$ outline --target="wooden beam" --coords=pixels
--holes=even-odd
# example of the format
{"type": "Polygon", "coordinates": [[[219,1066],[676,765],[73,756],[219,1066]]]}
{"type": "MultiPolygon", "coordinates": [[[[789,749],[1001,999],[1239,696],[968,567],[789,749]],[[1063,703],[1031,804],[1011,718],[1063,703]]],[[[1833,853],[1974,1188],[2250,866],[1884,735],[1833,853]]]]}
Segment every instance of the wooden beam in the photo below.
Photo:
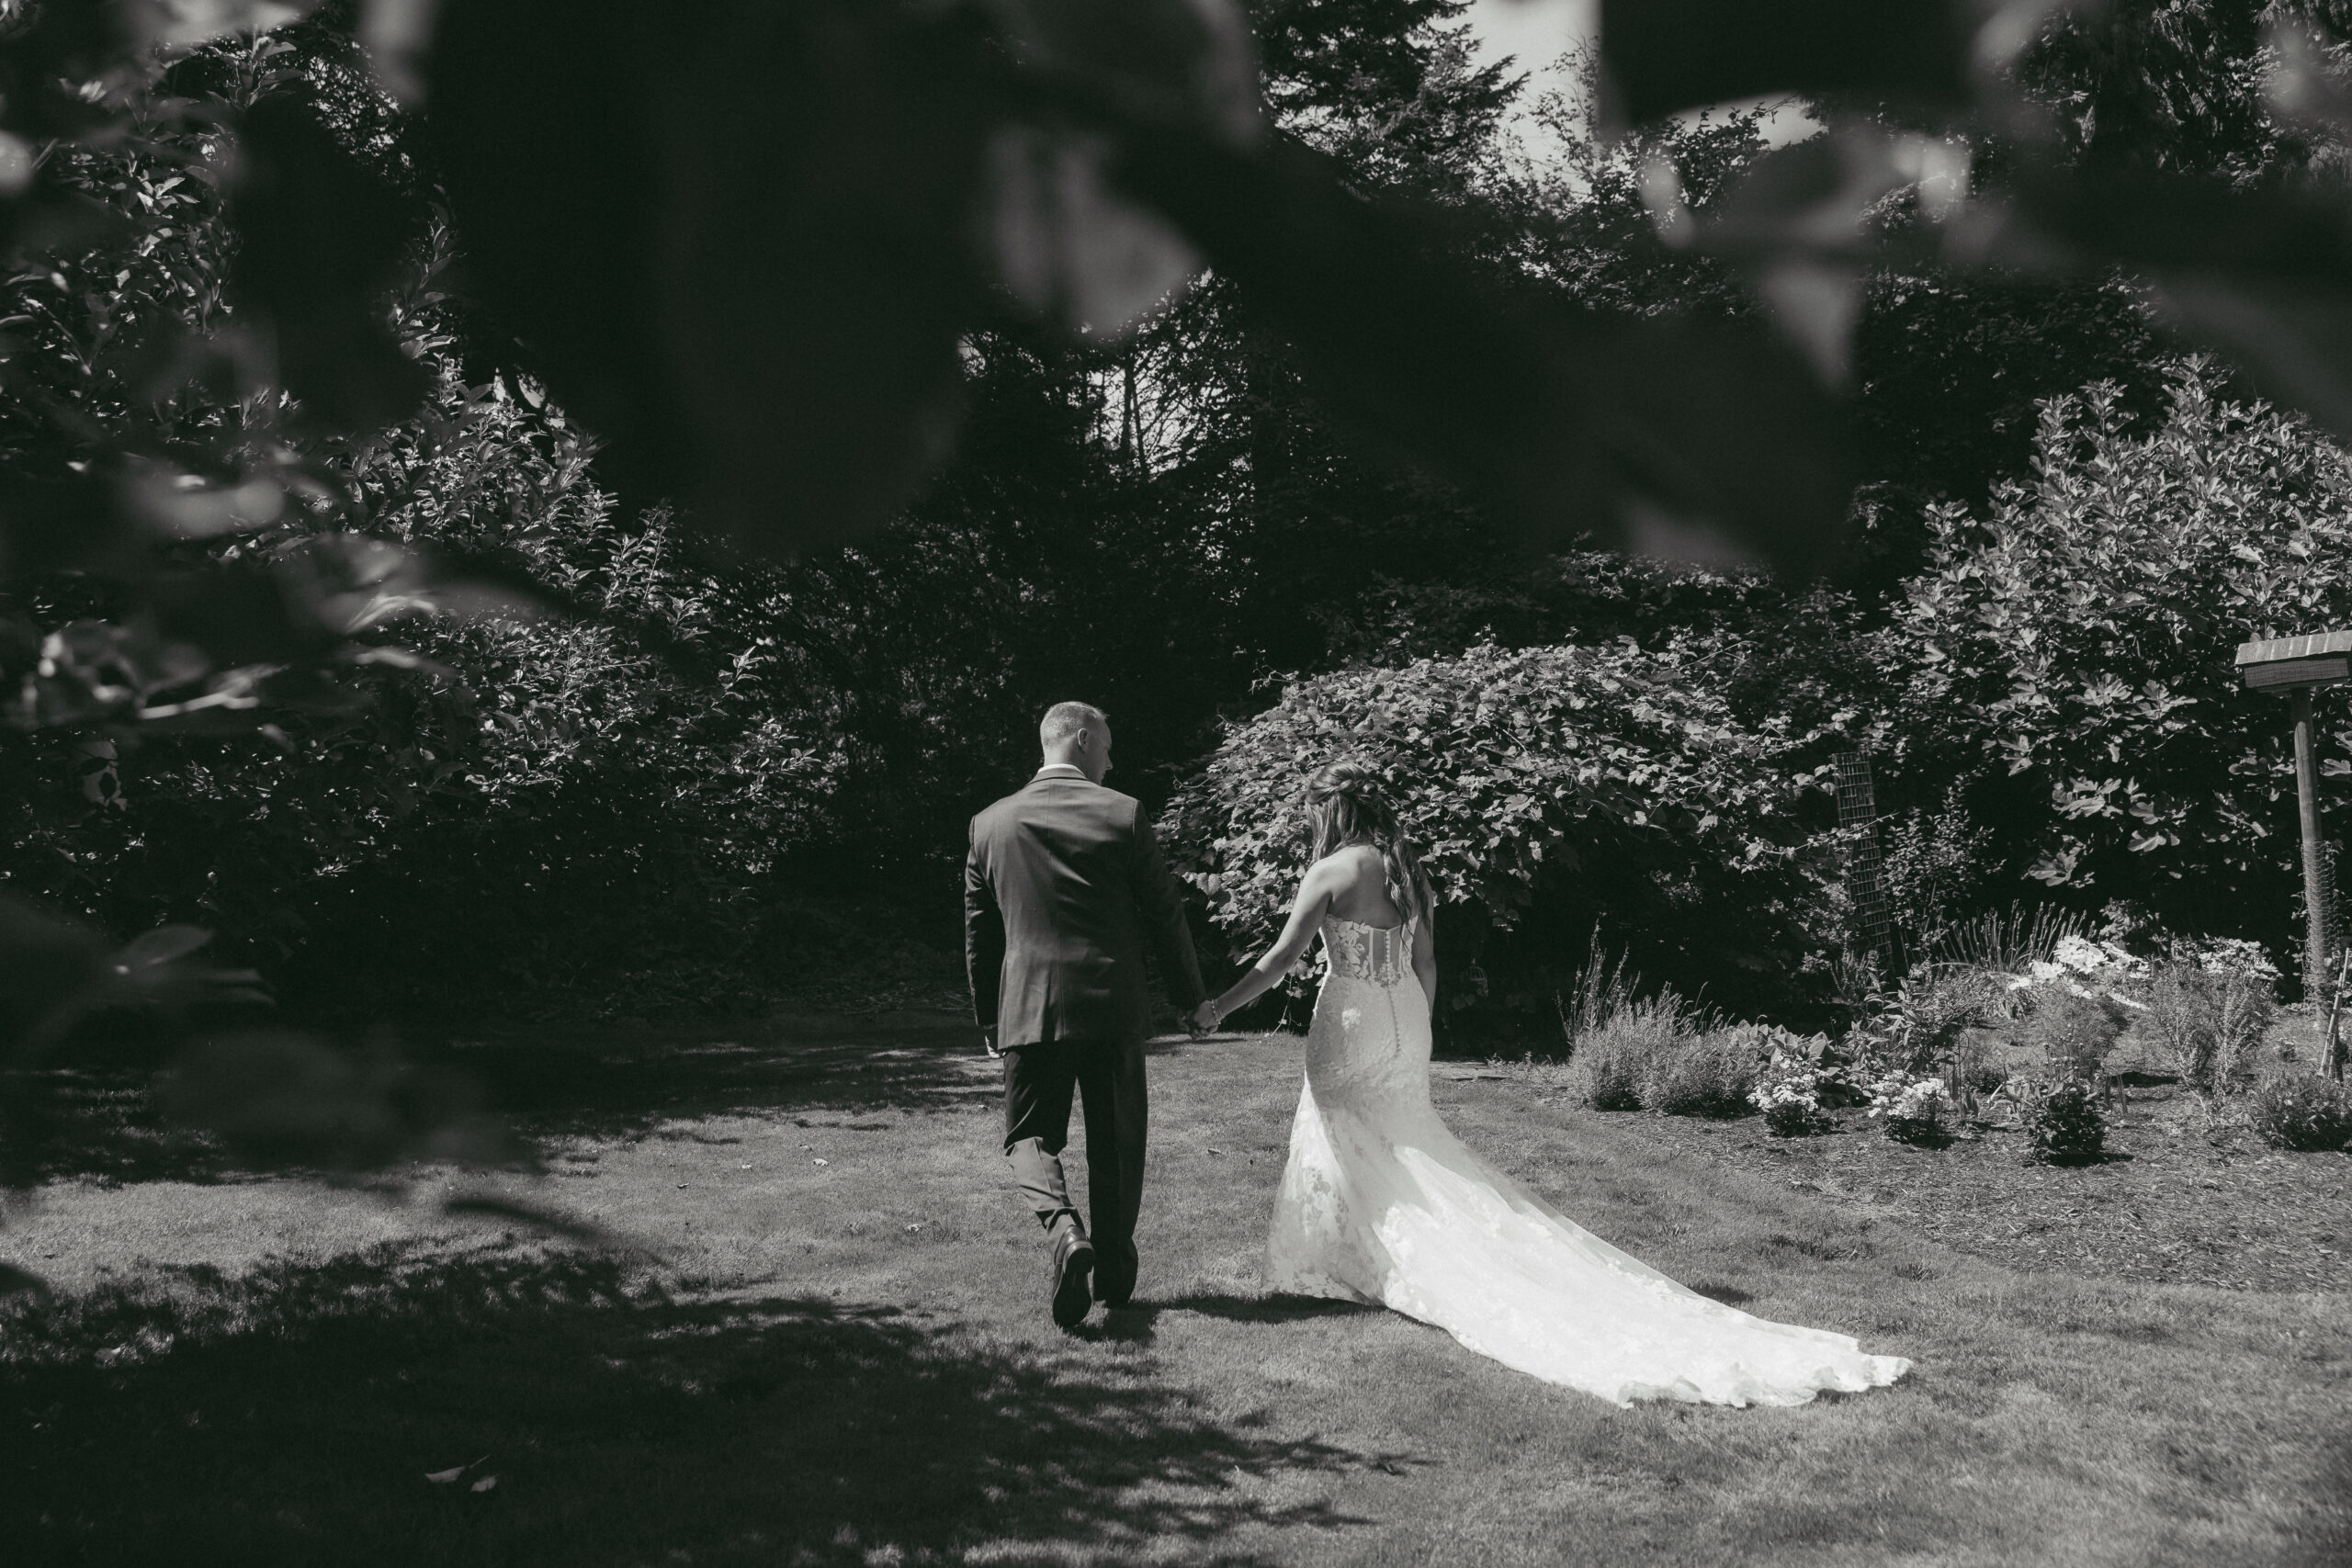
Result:
{"type": "Polygon", "coordinates": [[[2352,678],[2352,655],[2328,656],[2278,660],[2241,666],[2246,687],[2257,690],[2328,684],[2352,678]]]}
{"type": "Polygon", "coordinates": [[[2234,662],[2239,667],[2288,660],[2312,658],[2334,654],[2352,654],[2352,631],[2334,631],[2251,641],[2237,646],[2234,662]]]}

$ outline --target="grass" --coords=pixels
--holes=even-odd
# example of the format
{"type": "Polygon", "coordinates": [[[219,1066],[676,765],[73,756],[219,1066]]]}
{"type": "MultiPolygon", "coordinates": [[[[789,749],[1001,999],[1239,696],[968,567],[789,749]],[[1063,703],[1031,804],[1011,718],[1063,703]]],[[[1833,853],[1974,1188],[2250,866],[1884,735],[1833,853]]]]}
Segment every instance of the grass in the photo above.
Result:
{"type": "Polygon", "coordinates": [[[643,1241],[658,1257],[601,1257],[301,1184],[198,1168],[120,1179],[65,1172],[0,1241],[60,1280],[61,1299],[0,1327],[0,1537],[11,1563],[548,1564],[1032,1562],[1779,1564],[2341,1562],[2352,1538],[2352,1295],[2256,1292],[2015,1273],[1763,1174],[1660,1148],[1649,1117],[1607,1117],[1539,1098],[1510,1076],[1449,1070],[1438,1099],[1462,1134],[1592,1227],[1713,1294],[1767,1315],[1846,1330],[1919,1365],[1896,1389],[1790,1411],[1611,1406],[1510,1372],[1391,1313],[1265,1296],[1259,1247],[1300,1075],[1295,1039],[1165,1045],[1153,1060],[1154,1141],[1138,1307],[1063,1337],[1046,1321],[1043,1247],[1005,1191],[991,1077],[955,1030],[905,1024],[747,1036],[487,1047],[470,1055],[550,1150],[546,1196],[643,1241]]]}

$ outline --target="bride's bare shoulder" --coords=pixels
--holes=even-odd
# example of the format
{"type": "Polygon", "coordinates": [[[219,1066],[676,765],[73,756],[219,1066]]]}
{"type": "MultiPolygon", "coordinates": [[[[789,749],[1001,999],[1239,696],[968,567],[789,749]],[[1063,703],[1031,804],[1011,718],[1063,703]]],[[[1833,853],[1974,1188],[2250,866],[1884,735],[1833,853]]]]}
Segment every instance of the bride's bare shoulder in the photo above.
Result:
{"type": "Polygon", "coordinates": [[[1302,891],[1339,893],[1354,887],[1370,876],[1376,879],[1381,874],[1378,852],[1363,845],[1348,845],[1312,863],[1302,878],[1302,891]]]}

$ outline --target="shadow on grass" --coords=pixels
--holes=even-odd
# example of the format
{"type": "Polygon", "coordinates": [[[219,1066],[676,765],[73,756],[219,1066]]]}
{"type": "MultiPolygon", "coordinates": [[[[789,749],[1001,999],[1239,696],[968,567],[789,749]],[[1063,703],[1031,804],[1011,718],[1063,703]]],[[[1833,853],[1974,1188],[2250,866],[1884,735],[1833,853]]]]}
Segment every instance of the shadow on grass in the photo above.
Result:
{"type": "Polygon", "coordinates": [[[9,1122],[5,1135],[16,1143],[14,1179],[93,1179],[123,1183],[171,1179],[210,1181],[220,1179],[228,1168],[209,1141],[175,1133],[161,1117],[151,1091],[153,1069],[102,1064],[40,1071],[0,1073],[0,1099],[6,1099],[9,1122]]]}
{"type": "Polygon", "coordinates": [[[1158,1310],[1193,1313],[1230,1321],[1280,1324],[1317,1318],[1385,1312],[1388,1309],[1379,1304],[1292,1294],[1241,1296],[1226,1293],[1196,1293],[1157,1303],[1158,1310]]]}
{"type": "MultiPolygon", "coordinates": [[[[411,1062],[452,1068],[477,1089],[489,1110],[527,1135],[641,1136],[666,1121],[713,1115],[863,1114],[989,1103],[1001,1091],[1000,1069],[980,1053],[970,1026],[944,1013],[882,1021],[757,1023],[729,1031],[578,1030],[545,1028],[497,1036],[428,1043],[401,1052],[411,1062]]],[[[0,1095],[37,1099],[46,1114],[37,1165],[42,1179],[90,1178],[120,1182],[224,1179],[239,1168],[208,1140],[176,1134],[162,1120],[150,1089],[153,1070],[97,1058],[85,1065],[4,1077],[0,1095]]]]}
{"type": "Polygon", "coordinates": [[[1708,1282],[1697,1282],[1687,1287],[1695,1293],[1724,1304],[1736,1307],[1743,1306],[1756,1299],[1753,1293],[1742,1288],[1726,1283],[1708,1282]]]}
{"type": "Polygon", "coordinates": [[[1128,1306],[1106,1312],[1100,1319],[1091,1319],[1075,1331],[1080,1337],[1148,1345],[1154,1340],[1159,1318],[1166,1314],[1192,1314],[1235,1322],[1280,1325],[1327,1317],[1350,1316],[1387,1311],[1382,1305],[1294,1295],[1249,1297],[1222,1293],[1199,1293],[1159,1301],[1137,1300],[1128,1306]]]}
{"type": "Polygon", "coordinates": [[[383,1249],[319,1268],[277,1269],[232,1283],[205,1273],[14,1314],[0,1342],[0,1537],[23,1562],[173,1562],[200,1541],[206,1561],[368,1564],[920,1562],[1135,1557],[1154,1540],[1186,1540],[1205,1561],[1250,1562],[1227,1538],[1248,1525],[1356,1523],[1312,1497],[1315,1477],[1387,1464],[1384,1457],[1213,1424],[1134,1364],[1075,1369],[983,1345],[916,1315],[793,1298],[689,1300],[668,1296],[602,1259],[492,1252],[450,1261],[383,1249]],[[436,1485],[426,1475],[463,1465],[462,1477],[436,1485]]]}
{"type": "Polygon", "coordinates": [[[894,1024],[756,1025],[728,1033],[580,1035],[555,1032],[445,1044],[419,1055],[462,1069],[482,1088],[492,1110],[514,1119],[526,1132],[612,1136],[639,1134],[663,1121],[713,1115],[812,1111],[849,1112],[943,1109],[986,1102],[1001,1092],[1001,1068],[982,1054],[969,1024],[943,1015],[894,1024]]]}

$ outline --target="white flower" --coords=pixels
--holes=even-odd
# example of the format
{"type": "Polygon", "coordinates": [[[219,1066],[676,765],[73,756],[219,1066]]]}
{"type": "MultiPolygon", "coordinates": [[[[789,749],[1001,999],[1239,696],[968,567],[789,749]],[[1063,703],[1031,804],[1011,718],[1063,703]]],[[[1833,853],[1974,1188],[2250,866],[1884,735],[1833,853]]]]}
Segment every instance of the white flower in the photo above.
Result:
{"type": "Polygon", "coordinates": [[[2062,964],[2048,961],[2036,961],[2030,964],[2024,975],[2011,977],[2007,983],[2007,988],[2012,990],[2021,989],[2031,986],[2059,982],[2069,973],[2062,964]]]}
{"type": "Polygon", "coordinates": [[[2239,938],[2212,938],[2180,942],[2174,949],[2175,956],[2196,964],[2203,972],[2216,975],[2241,974],[2275,982],[2280,975],[2260,944],[2239,938]]]}
{"type": "Polygon", "coordinates": [[[2109,979],[2143,977],[2148,971],[2147,961],[2132,954],[2117,943],[2071,935],[2060,939],[2053,953],[2054,967],[2079,975],[2097,976],[2109,979]]]}
{"type": "Polygon", "coordinates": [[[1939,1079],[1931,1077],[1913,1078],[1900,1072],[1881,1078],[1871,1089],[1871,1101],[1868,1115],[1873,1119],[1883,1118],[1892,1122],[1915,1121],[1935,1117],[1941,1103],[1951,1099],[1949,1089],[1939,1079]]]}

